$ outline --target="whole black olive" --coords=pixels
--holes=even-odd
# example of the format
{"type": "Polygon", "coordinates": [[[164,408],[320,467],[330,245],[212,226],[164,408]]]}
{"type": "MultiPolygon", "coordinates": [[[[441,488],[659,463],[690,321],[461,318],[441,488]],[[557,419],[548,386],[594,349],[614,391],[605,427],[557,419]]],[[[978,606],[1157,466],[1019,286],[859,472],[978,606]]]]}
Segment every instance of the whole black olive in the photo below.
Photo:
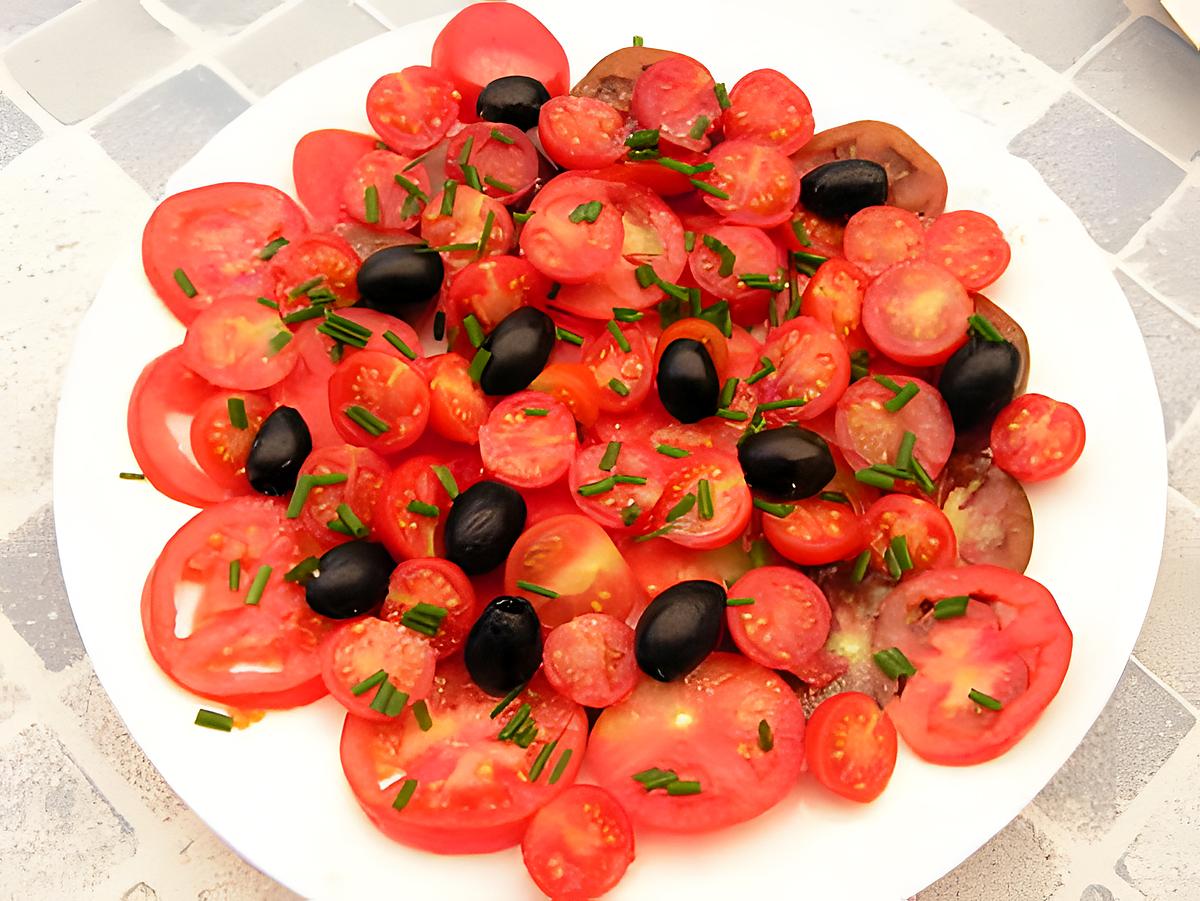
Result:
{"type": "Polygon", "coordinates": [[[950,411],[956,429],[961,431],[991,421],[1013,398],[1021,364],[1020,354],[1016,347],[1008,341],[993,342],[974,335],[945,362],[938,383],[938,388],[950,411]]]}
{"type": "Polygon", "coordinates": [[[870,160],[848,159],[826,163],[808,172],[801,180],[801,202],[809,211],[833,219],[845,219],[867,207],[886,204],[888,190],[887,171],[879,164],[870,160]]]}
{"type": "Polygon", "coordinates": [[[525,75],[509,75],[493,80],[483,89],[478,98],[476,112],[481,120],[510,124],[524,131],[538,124],[540,107],[551,98],[548,90],[540,81],[525,75]]]}
{"type": "Polygon", "coordinates": [[[493,696],[502,696],[530,679],[541,665],[543,648],[540,620],[530,602],[523,597],[501,596],[491,601],[471,628],[464,646],[464,662],[473,681],[485,692],[493,696]]]}
{"type": "Polygon", "coordinates": [[[671,342],[662,354],[657,370],[657,391],[664,408],[681,423],[693,423],[716,414],[718,408],[720,385],[716,368],[707,350],[701,342],[681,337],[671,342]]]}
{"type": "Polygon", "coordinates": [[[412,322],[419,318],[427,306],[440,292],[444,276],[444,267],[439,253],[418,252],[423,245],[410,244],[386,247],[374,252],[363,261],[357,276],[357,287],[361,296],[360,305],[412,322]]]}
{"type": "Polygon", "coordinates": [[[383,544],[367,541],[351,541],[332,548],[321,556],[316,573],[305,585],[306,602],[313,611],[323,616],[335,619],[348,619],[365,614],[383,602],[387,595],[389,579],[396,564],[383,544]]]}
{"type": "Polygon", "coordinates": [[[483,345],[491,354],[482,372],[479,384],[487,395],[508,395],[524,389],[542,372],[553,349],[556,335],[554,322],[547,314],[533,307],[521,307],[504,318],[489,335],[483,345]]]}
{"type": "Polygon", "coordinates": [[[717,583],[703,580],[692,580],[678,583],[668,588],[655,597],[639,619],[635,635],[635,657],[641,669],[657,681],[667,682],[684,677],[699,665],[715,648],[720,638],[725,615],[727,597],[724,588],[717,583]]]}
{"type": "Polygon", "coordinates": [[[745,438],[738,448],[738,455],[748,486],[787,500],[797,500],[813,496],[822,490],[836,474],[836,466],[826,441],[817,433],[801,427],[787,426],[760,431],[745,438]]]}
{"type": "Polygon", "coordinates": [[[520,493],[508,486],[494,481],[485,480],[476,483],[461,493],[454,501],[446,520],[444,539],[447,559],[456,564],[469,575],[477,575],[491,571],[504,562],[524,527],[527,513],[526,505],[520,493]]]}
{"type": "Polygon", "coordinates": [[[262,495],[281,496],[293,491],[303,463],[312,450],[311,434],[301,414],[292,407],[282,406],[277,408],[262,422],[252,444],[246,463],[246,473],[251,487],[262,495]]]}

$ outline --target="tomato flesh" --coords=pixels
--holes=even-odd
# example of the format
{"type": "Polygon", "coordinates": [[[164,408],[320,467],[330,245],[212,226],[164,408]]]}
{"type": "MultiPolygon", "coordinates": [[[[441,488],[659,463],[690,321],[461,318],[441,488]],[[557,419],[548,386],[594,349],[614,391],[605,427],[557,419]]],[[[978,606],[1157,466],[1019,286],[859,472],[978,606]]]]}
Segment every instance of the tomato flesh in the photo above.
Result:
{"type": "Polygon", "coordinates": [[[566,475],[574,457],[577,442],[575,420],[568,408],[553,396],[537,391],[523,391],[505,398],[492,411],[479,433],[479,446],[485,467],[503,481],[520,488],[534,488],[551,484],[566,475]]]}
{"type": "Polygon", "coordinates": [[[345,441],[386,454],[402,450],[417,441],[428,423],[430,404],[429,389],[423,377],[404,360],[377,351],[363,350],[344,359],[329,380],[329,405],[335,426],[345,441]],[[365,416],[371,425],[361,424],[365,416]]]}
{"type": "Polygon", "coordinates": [[[400,624],[405,613],[420,603],[439,607],[447,611],[430,643],[440,660],[451,655],[460,648],[474,622],[478,611],[474,589],[469,579],[458,566],[446,560],[432,557],[406,560],[397,565],[390,578],[388,593],[380,612],[380,618],[400,624]]]}
{"type": "MultiPolygon", "coordinates": [[[[398,624],[373,617],[365,617],[342,625],[326,636],[321,649],[323,679],[332,696],[353,715],[375,722],[390,722],[393,718],[371,706],[382,685],[356,694],[354,688],[381,670],[387,674],[387,680],[397,692],[406,694],[410,703],[426,698],[432,687],[436,656],[427,639],[417,633],[398,624]]],[[[399,715],[412,716],[411,711],[405,710],[399,715]]]]}
{"type": "Polygon", "coordinates": [[[752,599],[752,603],[728,607],[726,616],[730,634],[738,648],[750,659],[768,668],[790,670],[813,656],[824,644],[829,632],[831,617],[829,604],[818,586],[800,572],[785,566],[755,568],[728,588],[729,598],[752,599]]]}
{"type": "Polygon", "coordinates": [[[865,292],[863,306],[863,325],[868,336],[882,352],[897,362],[915,366],[932,365],[946,361],[967,339],[968,317],[973,313],[974,307],[966,291],[955,277],[941,266],[924,260],[909,260],[893,266],[874,280],[865,292]]]}
{"type": "Polygon", "coordinates": [[[575,784],[535,814],[522,840],[522,856],[530,876],[540,889],[556,901],[582,901],[602,895],[617,884],[634,858],[634,833],[628,815],[613,796],[597,786],[575,784]]]}
{"type": "Polygon", "coordinates": [[[544,672],[551,685],[564,696],[581,705],[597,708],[607,707],[618,702],[633,691],[639,672],[634,653],[634,631],[621,620],[609,614],[585,614],[574,618],[552,629],[545,640],[543,655],[544,672]]]}
{"type": "Polygon", "coordinates": [[[459,112],[459,98],[453,84],[436,70],[423,66],[413,66],[379,78],[369,90],[366,101],[366,112],[372,126],[390,148],[399,153],[417,155],[434,146],[456,122],[459,112]]]}
{"type": "Polygon", "coordinates": [[[952,567],[958,559],[958,548],[954,530],[948,518],[938,507],[924,499],[895,494],[886,496],[875,502],[868,510],[865,517],[873,565],[879,572],[889,572],[889,567],[885,555],[901,535],[912,566],[904,570],[904,578],[925,570],[952,567]]]}
{"type": "Polygon", "coordinates": [[[1024,482],[1036,482],[1059,476],[1071,468],[1082,454],[1086,438],[1084,422],[1078,411],[1071,405],[1039,394],[1026,394],[1018,397],[999,413],[992,425],[990,440],[996,464],[1007,473],[1024,482]]]}
{"type": "Polygon", "coordinates": [[[979,212],[964,210],[941,214],[925,233],[925,255],[953,273],[968,290],[980,290],[995,281],[1007,268],[1011,255],[1011,248],[994,220],[979,212]]]}
{"type": "Polygon", "coordinates": [[[897,736],[895,727],[873,698],[860,692],[843,692],[826,699],[817,707],[808,723],[805,739],[806,755],[811,772],[824,787],[843,797],[862,803],[870,802],[879,796],[886,787],[894,770],[897,756],[897,736]]]}
{"type": "Polygon", "coordinates": [[[216,302],[198,314],[189,325],[183,344],[182,357],[184,363],[212,384],[231,389],[255,390],[266,388],[284,379],[295,366],[299,355],[292,336],[275,311],[248,298],[228,298],[216,302]]]}
{"type": "Polygon", "coordinates": [[[731,104],[722,117],[726,139],[748,139],[771,145],[784,155],[789,155],[797,151],[813,136],[814,124],[810,102],[804,92],[782,73],[772,69],[758,69],[742,77],[729,92],[731,104]]]}
{"type": "Polygon", "coordinates": [[[624,117],[608,103],[589,97],[562,96],[552,98],[542,106],[539,114],[538,135],[547,154],[558,166],[569,169],[599,169],[616,162],[625,155],[626,149],[624,142],[628,131],[624,117]]]}
{"type": "Polygon", "coordinates": [[[246,392],[238,393],[221,392],[211,396],[198,408],[189,430],[192,454],[202,470],[216,483],[234,493],[247,495],[251,490],[245,471],[246,462],[256,434],[263,421],[273,410],[273,406],[267,398],[259,394],[246,392]],[[232,425],[230,412],[231,404],[242,403],[247,424],[243,427],[232,425]]]}
{"type": "Polygon", "coordinates": [[[329,476],[333,474],[343,475],[347,478],[340,483],[311,486],[300,513],[300,520],[313,536],[325,544],[335,544],[352,538],[329,529],[329,523],[339,519],[338,507],[345,503],[369,529],[374,520],[374,512],[389,473],[389,467],[384,459],[369,449],[346,444],[317,448],[309,455],[301,469],[300,476],[329,476]]]}
{"type": "Polygon", "coordinates": [[[775,149],[752,141],[735,139],[723,142],[708,155],[708,160],[716,167],[700,177],[711,189],[704,192],[704,201],[731,223],[766,228],[789,221],[800,194],[800,180],[787,156],[775,149]]]}

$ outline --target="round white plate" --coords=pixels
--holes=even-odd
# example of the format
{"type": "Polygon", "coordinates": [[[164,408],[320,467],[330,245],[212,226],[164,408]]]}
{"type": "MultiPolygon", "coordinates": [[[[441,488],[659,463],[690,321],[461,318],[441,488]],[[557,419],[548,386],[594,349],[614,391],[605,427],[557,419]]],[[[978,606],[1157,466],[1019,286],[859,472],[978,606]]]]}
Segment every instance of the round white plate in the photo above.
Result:
{"type": "MultiPolygon", "coordinates": [[[[694,0],[683,17],[674,5],[609,0],[601,17],[584,5],[537,0],[528,4],[564,43],[577,77],[603,54],[628,42],[633,25],[655,43],[695,54],[729,83],[756,67],[773,66],[789,74],[811,96],[819,128],[866,117],[893,121],[908,130],[942,162],[951,183],[950,208],[973,207],[994,215],[1013,243],[1013,265],[989,293],[1025,326],[1034,349],[1030,389],[1074,402],[1088,423],[1088,446],[1078,465],[1062,479],[1030,490],[1038,531],[1029,573],[1052,589],[1076,635],[1074,658],[1060,694],[1027,738],[1001,760],[958,770],[927,765],[903,749],[891,786],[876,803],[858,807],[821,791],[808,779],[770,813],[741,827],[701,837],[639,836],[638,859],[613,897],[646,898],[682,893],[692,899],[742,897],[763,890],[810,897],[901,898],[916,892],[958,864],[1013,818],[1061,766],[1093,723],[1119,678],[1144,617],[1159,561],[1165,511],[1165,448],[1155,386],[1138,327],[1104,260],[1078,222],[1028,165],[1006,154],[1001,139],[927,89],[866,55],[845,66],[854,36],[831,10],[797,43],[792,5],[759,2],[760,15],[731,15],[694,0]]],[[[138,611],[142,581],[167,537],[194,512],[155,493],[148,484],[117,480],[117,471],[135,468],[123,425],[129,392],[144,362],[181,340],[182,332],[152,293],[141,271],[137,237],[131,234],[128,253],[116,262],[80,330],[60,404],[55,453],[55,507],[62,565],[74,614],[97,673],[134,737],[180,796],[239,853],[268,874],[308,897],[512,898],[536,897],[515,850],[478,857],[438,857],[390,843],[361,815],[340,771],[337,746],[342,714],[329,698],[302,710],[271,714],[248,730],[225,735],[191,725],[199,701],[163,677],[146,651],[138,611]]],[[[291,191],[291,147],[308,130],[331,126],[367,130],[363,99],[377,75],[427,61],[442,18],[377,37],[299,74],[228,126],[169,182],[171,191],[227,180],[264,182],[291,191]]]]}

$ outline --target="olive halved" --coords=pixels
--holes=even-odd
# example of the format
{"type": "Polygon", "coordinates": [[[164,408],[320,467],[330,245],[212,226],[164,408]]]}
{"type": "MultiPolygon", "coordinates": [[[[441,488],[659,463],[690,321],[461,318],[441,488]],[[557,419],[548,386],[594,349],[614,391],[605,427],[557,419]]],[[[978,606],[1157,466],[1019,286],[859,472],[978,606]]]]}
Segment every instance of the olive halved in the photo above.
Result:
{"type": "Polygon", "coordinates": [[[725,616],[727,595],[724,588],[717,583],[703,580],[690,580],[675,584],[656,596],[640,617],[635,631],[635,658],[643,671],[658,681],[667,682],[684,677],[698,666],[716,647],[720,639],[725,616]]]}
{"type": "Polygon", "coordinates": [[[738,458],[748,485],[752,488],[788,500],[797,500],[813,496],[822,490],[836,474],[836,465],[827,443],[819,434],[801,427],[790,425],[783,427],[763,430],[746,437],[738,446],[738,458]]]}
{"type": "Polygon", "coordinates": [[[446,559],[456,564],[468,575],[477,575],[491,571],[504,562],[524,528],[527,514],[526,504],[519,492],[509,486],[489,480],[483,480],[472,485],[456,497],[447,516],[444,537],[446,559]]]}
{"type": "Polygon", "coordinates": [[[365,614],[381,604],[387,595],[389,580],[396,564],[383,544],[367,541],[351,541],[332,548],[321,556],[315,575],[305,583],[306,602],[314,612],[331,619],[347,619],[365,614]]]}
{"type": "Polygon", "coordinates": [[[252,444],[245,467],[248,480],[252,488],[259,493],[270,496],[283,496],[294,489],[302,465],[312,450],[311,434],[301,414],[292,407],[282,406],[275,409],[261,424],[252,444]]]}
{"type": "Polygon", "coordinates": [[[528,681],[541,665],[543,648],[541,625],[535,610],[526,598],[502,595],[491,601],[473,625],[464,643],[464,663],[473,681],[486,693],[499,697],[528,681]]]}
{"type": "Polygon", "coordinates": [[[554,322],[547,314],[533,307],[521,307],[504,318],[488,336],[482,347],[491,353],[480,375],[480,385],[485,394],[496,396],[512,394],[527,388],[545,367],[553,349],[556,335],[554,322]]]}
{"type": "Polygon", "coordinates": [[[888,178],[885,168],[874,161],[862,159],[848,159],[829,162],[819,166],[804,175],[801,181],[801,202],[807,210],[830,219],[846,219],[865,208],[886,204],[888,192],[888,178]]]}
{"type": "Polygon", "coordinates": [[[1007,341],[990,341],[973,334],[945,363],[939,378],[938,388],[949,410],[956,429],[960,432],[989,422],[1013,399],[1021,367],[1020,353],[1014,345],[1007,341]]]}
{"type": "Polygon", "coordinates": [[[357,275],[357,286],[360,296],[360,305],[410,321],[417,320],[441,290],[444,276],[444,267],[440,254],[426,251],[421,244],[406,244],[387,247],[377,250],[364,260],[357,275]]]}
{"type": "Polygon", "coordinates": [[[548,89],[538,80],[525,75],[509,75],[492,80],[479,94],[476,106],[476,113],[480,119],[491,122],[506,123],[525,131],[537,125],[541,107],[551,98],[548,89]]]}
{"type": "Polygon", "coordinates": [[[658,395],[665,409],[681,423],[693,423],[716,414],[719,405],[720,385],[715,365],[703,343],[690,338],[680,338],[671,342],[663,352],[658,363],[656,382],[658,395]]]}

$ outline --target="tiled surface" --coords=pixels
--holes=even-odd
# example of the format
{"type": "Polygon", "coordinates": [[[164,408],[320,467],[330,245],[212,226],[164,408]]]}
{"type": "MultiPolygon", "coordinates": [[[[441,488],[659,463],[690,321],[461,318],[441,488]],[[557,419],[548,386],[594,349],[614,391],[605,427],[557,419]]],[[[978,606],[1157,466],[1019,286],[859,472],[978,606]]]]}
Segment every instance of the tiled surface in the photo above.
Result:
{"type": "MultiPolygon", "coordinates": [[[[0,296],[7,300],[0,339],[0,587],[0,898],[267,899],[292,897],[226,849],[169,789],[124,729],[93,673],[75,631],[57,568],[48,488],[55,404],[73,330],[116,251],[141,224],[166,176],[246,104],[305,66],[382,30],[460,4],[446,0],[0,0],[0,261],[0,296]]],[[[1170,510],[1163,568],[1136,654],[1105,713],[1063,770],[1018,820],[919,899],[1134,901],[1200,898],[1200,791],[1194,778],[1200,759],[1200,666],[1194,638],[1200,565],[1200,336],[1200,161],[1194,160],[1200,123],[1200,59],[1163,28],[1155,0],[850,0],[863,22],[862,40],[1012,137],[1011,150],[1031,161],[1108,252],[1145,335],[1162,395],[1170,437],[1170,510]]]]}

